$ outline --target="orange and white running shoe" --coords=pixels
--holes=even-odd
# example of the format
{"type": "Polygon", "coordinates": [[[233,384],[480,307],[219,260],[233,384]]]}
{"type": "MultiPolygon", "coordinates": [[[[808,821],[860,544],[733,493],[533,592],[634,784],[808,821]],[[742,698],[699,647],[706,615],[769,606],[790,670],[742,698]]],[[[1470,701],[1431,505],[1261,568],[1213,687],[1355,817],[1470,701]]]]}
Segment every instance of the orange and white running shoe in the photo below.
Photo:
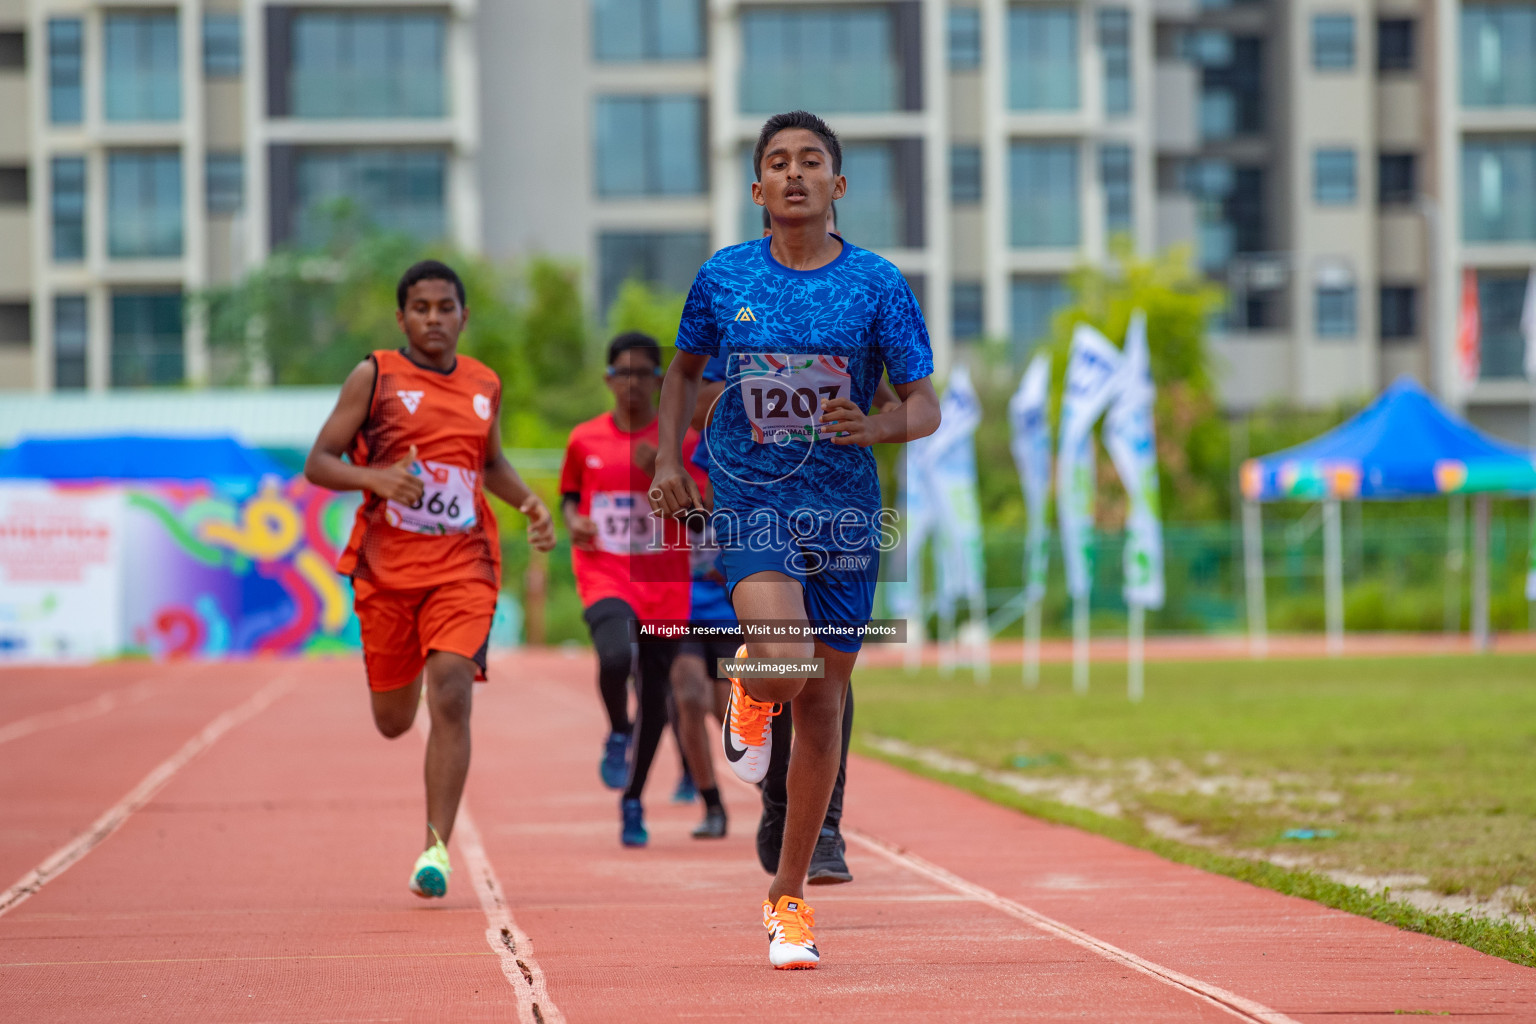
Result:
{"type": "MultiPolygon", "coordinates": [[[[730,694],[722,726],[722,737],[725,756],[735,774],[744,781],[756,784],[764,778],[768,769],[772,742],[771,727],[772,717],[780,711],[780,704],[754,700],[745,691],[740,679],[732,677],[730,694]]],[[[739,659],[747,657],[747,646],[742,644],[735,655],[739,659]]]]}
{"type": "Polygon", "coordinates": [[[819,956],[814,937],[814,910],[800,898],[787,895],[779,897],[777,905],[765,900],[763,904],[764,925],[769,935],[769,959],[774,968],[782,970],[801,969],[814,969],[819,964],[819,956]]]}

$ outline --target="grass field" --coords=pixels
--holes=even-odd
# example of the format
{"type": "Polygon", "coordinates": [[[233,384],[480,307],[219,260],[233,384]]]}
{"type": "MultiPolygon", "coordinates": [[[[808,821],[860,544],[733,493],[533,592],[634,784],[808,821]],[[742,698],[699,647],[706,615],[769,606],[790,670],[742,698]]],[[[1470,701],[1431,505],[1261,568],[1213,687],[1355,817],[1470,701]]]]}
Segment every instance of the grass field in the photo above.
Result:
{"type": "Polygon", "coordinates": [[[1071,694],[1068,666],[1046,665],[1038,689],[1023,688],[1017,666],[999,666],[990,685],[978,687],[964,671],[944,680],[931,671],[911,676],[899,670],[864,670],[857,675],[857,738],[862,749],[933,773],[1001,801],[1107,833],[1231,874],[1251,875],[1258,863],[1283,881],[1252,879],[1288,891],[1310,887],[1330,890],[1301,893],[1340,906],[1365,898],[1341,890],[1361,886],[1372,898],[1348,909],[1442,935],[1451,926],[1414,924],[1407,904],[1436,918],[1465,912],[1462,929],[1488,919],[1535,955],[1536,879],[1536,656],[1467,657],[1148,664],[1146,701],[1136,706],[1126,702],[1124,665],[1096,665],[1088,697],[1071,694]],[[1299,874],[1321,876],[1300,885],[1299,874]]]}

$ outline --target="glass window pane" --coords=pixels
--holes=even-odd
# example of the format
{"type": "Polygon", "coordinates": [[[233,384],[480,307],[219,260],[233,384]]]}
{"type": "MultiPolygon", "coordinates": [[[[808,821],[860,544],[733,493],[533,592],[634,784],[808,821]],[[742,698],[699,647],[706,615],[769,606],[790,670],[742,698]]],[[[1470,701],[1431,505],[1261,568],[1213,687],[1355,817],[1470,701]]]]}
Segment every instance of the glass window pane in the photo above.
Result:
{"type": "Polygon", "coordinates": [[[203,30],[203,48],[204,74],[210,77],[224,77],[239,76],[242,64],[241,43],[241,23],[239,14],[208,13],[204,15],[203,30]]]}
{"type": "Polygon", "coordinates": [[[180,72],[177,16],[173,13],[133,14],[108,14],[104,20],[105,65],[103,79],[105,117],[110,121],[173,121],[180,117],[180,72]]]}
{"type": "Polygon", "coordinates": [[[1312,55],[1314,68],[1320,70],[1348,70],[1354,68],[1355,56],[1354,27],[1353,16],[1345,14],[1315,15],[1312,19],[1312,55]]]}
{"type": "Polygon", "coordinates": [[[600,302],[605,313],[626,280],[637,280],[669,292],[685,294],[709,252],[709,240],[706,232],[647,233],[641,232],[608,232],[599,236],[600,302]]]}
{"type": "Polygon", "coordinates": [[[1076,246],[1080,241],[1079,226],[1078,146],[1074,143],[1046,143],[1016,142],[1012,144],[1010,162],[1011,240],[1013,246],[1023,248],[1076,246]]]}
{"type": "Polygon", "coordinates": [[[1415,23],[1412,19],[1394,18],[1378,20],[1377,70],[1391,71],[1412,70],[1415,62],[1415,23]]]}
{"type": "Polygon", "coordinates": [[[705,148],[702,99],[691,96],[628,96],[598,98],[595,117],[596,185],[599,196],[618,197],[653,195],[698,195],[704,191],[705,148]]]}
{"type": "Polygon", "coordinates": [[[439,150],[381,149],[344,150],[315,149],[299,152],[295,166],[295,200],[289,212],[289,237],[304,245],[323,242],[331,224],[336,216],[357,216],[385,231],[398,232],[425,241],[441,240],[446,232],[446,155],[439,150]]]}
{"type": "Polygon", "coordinates": [[[704,21],[701,0],[649,0],[648,5],[653,10],[652,21],[654,28],[650,34],[651,54],[659,59],[697,59],[704,55],[703,37],[704,21]]]}
{"type": "Polygon", "coordinates": [[[1314,152],[1314,197],[1317,204],[1340,205],[1353,203],[1356,198],[1356,165],[1355,154],[1352,149],[1320,149],[1314,152]]]}
{"type": "Polygon", "coordinates": [[[227,153],[209,153],[206,158],[205,188],[207,209],[210,214],[231,214],[239,211],[243,206],[243,156],[237,152],[227,153]]]}
{"type": "Polygon", "coordinates": [[[1521,321],[1528,275],[1523,270],[1518,272],[1478,272],[1477,279],[1481,335],[1480,376],[1485,379],[1524,377],[1524,355],[1525,343],[1521,328],[1521,321]]]}
{"type": "Polygon", "coordinates": [[[86,161],[80,157],[55,157],[51,163],[52,221],[52,245],[53,259],[59,262],[80,261],[85,257],[86,161]]]}
{"type": "Polygon", "coordinates": [[[823,7],[788,9],[747,9],[741,16],[743,55],[740,83],[741,110],[750,113],[772,113],[799,108],[825,113],[897,111],[904,107],[904,72],[898,59],[893,12],[889,7],[823,7]]]}
{"type": "Polygon", "coordinates": [[[952,287],[952,333],[955,340],[959,341],[976,339],[982,336],[984,329],[984,287],[982,282],[956,280],[952,287]]]}
{"type": "Polygon", "coordinates": [[[112,296],[111,384],[115,387],[180,385],[184,378],[182,298],[179,292],[116,294],[112,296]]]}
{"type": "Polygon", "coordinates": [[[1075,110],[1079,106],[1077,15],[1075,7],[1013,6],[1009,11],[1009,105],[1012,110],[1075,110]]]}
{"type": "Polygon", "coordinates": [[[108,254],[114,258],[178,258],[182,253],[182,179],[180,154],[174,151],[119,151],[108,155],[108,254]]]}
{"type": "Polygon", "coordinates": [[[977,7],[951,7],[948,14],[948,59],[950,69],[956,71],[973,70],[979,67],[981,62],[981,14],[977,7]]]}
{"type": "Polygon", "coordinates": [[[1021,359],[1039,344],[1049,340],[1052,319],[1056,311],[1071,301],[1068,291],[1059,277],[1018,277],[1013,280],[1011,290],[1012,350],[1017,360],[1021,359]]]}
{"type": "Polygon", "coordinates": [[[62,294],[54,296],[53,313],[54,365],[54,388],[59,389],[80,389],[86,387],[86,366],[88,342],[88,301],[86,295],[69,295],[62,294]]]}
{"type": "Polygon", "coordinates": [[[1536,106],[1536,4],[1528,2],[1463,5],[1461,15],[1460,52],[1462,104],[1468,107],[1536,106]]]}
{"type": "Polygon", "coordinates": [[[49,114],[51,122],[57,124],[79,124],[83,118],[82,57],[83,36],[82,21],[72,18],[53,18],[48,23],[49,66],[49,114]]]}
{"type": "Polygon", "coordinates": [[[847,194],[838,203],[839,232],[855,245],[877,251],[900,246],[906,237],[905,206],[899,185],[895,148],[889,144],[860,142],[844,144],[843,171],[848,180],[847,194]]]}
{"type": "Polygon", "coordinates": [[[303,118],[432,118],[446,115],[445,20],[441,14],[417,13],[301,11],[292,17],[289,77],[291,114],[303,118]]]}
{"type": "Polygon", "coordinates": [[[1318,287],[1315,292],[1316,335],[1323,338],[1352,338],[1356,332],[1356,289],[1352,286],[1338,287],[1318,287]]]}
{"type": "Polygon", "coordinates": [[[1536,241],[1536,138],[1482,138],[1464,142],[1462,157],[1462,210],[1463,240],[1471,242],[1536,241]]]}
{"type": "Polygon", "coordinates": [[[1103,64],[1105,113],[1112,116],[1130,113],[1132,109],[1131,68],[1131,22],[1129,10],[1122,8],[1101,8],[1098,13],[1099,41],[1103,64]]]}
{"type": "Polygon", "coordinates": [[[957,203],[974,203],[982,201],[982,151],[980,146],[965,144],[952,145],[950,152],[951,190],[951,201],[957,203]]]}
{"type": "Polygon", "coordinates": [[[594,56],[601,61],[680,60],[698,59],[704,55],[704,15],[703,0],[592,0],[594,56]]]}
{"type": "Polygon", "coordinates": [[[1415,337],[1417,330],[1417,289],[1411,286],[1383,286],[1380,290],[1379,300],[1380,318],[1380,337],[1384,340],[1395,340],[1415,337]]]}
{"type": "Polygon", "coordinates": [[[1133,228],[1133,164],[1131,146],[1121,144],[1106,144],[1100,147],[1100,166],[1101,182],[1105,203],[1105,227],[1107,236],[1131,232],[1133,228]]]}

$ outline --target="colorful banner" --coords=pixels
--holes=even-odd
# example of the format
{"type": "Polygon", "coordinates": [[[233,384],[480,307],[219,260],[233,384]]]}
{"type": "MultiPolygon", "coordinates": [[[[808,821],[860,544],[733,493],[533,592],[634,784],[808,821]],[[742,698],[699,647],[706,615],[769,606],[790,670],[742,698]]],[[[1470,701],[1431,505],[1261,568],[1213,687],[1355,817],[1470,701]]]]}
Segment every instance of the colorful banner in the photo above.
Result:
{"type": "Polygon", "coordinates": [[[358,649],[359,639],[349,582],[333,569],[349,531],[359,496],[322,490],[297,477],[285,482],[269,477],[255,494],[241,498],[207,485],[130,487],[124,492],[126,545],[122,573],[132,599],[126,611],[122,644],[126,651],[158,658],[343,652],[358,649]]]}
{"type": "Polygon", "coordinates": [[[1127,329],[1119,390],[1104,422],[1104,441],[1128,494],[1127,538],[1124,550],[1124,596],[1128,604],[1160,609],[1164,601],[1164,577],[1154,413],[1155,387],[1152,378],[1144,312],[1136,310],[1127,329]]]}
{"type": "Polygon", "coordinates": [[[1118,389],[1123,358],[1119,350],[1093,327],[1080,323],[1074,330],[1062,406],[1057,473],[1058,524],[1063,550],[1068,590],[1074,599],[1086,599],[1091,592],[1094,496],[1096,463],[1091,429],[1118,389]]]}
{"type": "Polygon", "coordinates": [[[1458,366],[1463,384],[1469,387],[1478,381],[1481,371],[1481,332],[1480,301],[1476,271],[1467,267],[1463,272],[1461,299],[1456,340],[1456,350],[1458,366]]]}
{"type": "Polygon", "coordinates": [[[939,546],[937,593],[939,609],[944,613],[954,608],[962,598],[969,600],[972,615],[984,614],[984,559],[974,439],[982,418],[981,404],[966,367],[960,364],[951,370],[948,386],[940,403],[941,423],[923,459],[926,481],[936,508],[939,546]]]}
{"type": "Polygon", "coordinates": [[[1027,514],[1026,545],[1026,575],[1024,601],[1029,607],[1043,598],[1046,588],[1049,557],[1049,531],[1046,519],[1050,486],[1051,462],[1051,438],[1047,407],[1049,390],[1050,360],[1043,352],[1033,358],[1009,404],[1012,453],[1019,473],[1027,514]]]}
{"type": "Polygon", "coordinates": [[[122,626],[123,598],[121,555],[125,547],[123,497],[119,491],[99,488],[63,487],[31,482],[0,484],[0,655],[0,662],[93,660],[118,654],[122,626]]]}

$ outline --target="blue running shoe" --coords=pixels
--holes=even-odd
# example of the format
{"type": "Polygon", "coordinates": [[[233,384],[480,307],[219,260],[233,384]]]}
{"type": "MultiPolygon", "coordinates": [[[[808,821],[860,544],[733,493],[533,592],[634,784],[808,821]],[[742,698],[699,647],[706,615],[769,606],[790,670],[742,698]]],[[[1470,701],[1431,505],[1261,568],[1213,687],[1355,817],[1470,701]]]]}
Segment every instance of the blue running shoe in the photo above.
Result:
{"type": "Polygon", "coordinates": [[[690,772],[685,766],[684,771],[673,794],[671,799],[674,804],[688,804],[694,802],[698,797],[698,790],[690,772]]]}
{"type": "Polygon", "coordinates": [[[644,826],[642,805],[639,799],[623,798],[621,802],[622,825],[621,834],[621,843],[627,847],[644,847],[648,842],[648,833],[644,826]]]}
{"type": "Polygon", "coordinates": [[[630,737],[627,733],[615,733],[610,734],[605,743],[605,750],[600,765],[600,774],[605,787],[614,790],[624,789],[628,780],[628,756],[630,737]]]}

